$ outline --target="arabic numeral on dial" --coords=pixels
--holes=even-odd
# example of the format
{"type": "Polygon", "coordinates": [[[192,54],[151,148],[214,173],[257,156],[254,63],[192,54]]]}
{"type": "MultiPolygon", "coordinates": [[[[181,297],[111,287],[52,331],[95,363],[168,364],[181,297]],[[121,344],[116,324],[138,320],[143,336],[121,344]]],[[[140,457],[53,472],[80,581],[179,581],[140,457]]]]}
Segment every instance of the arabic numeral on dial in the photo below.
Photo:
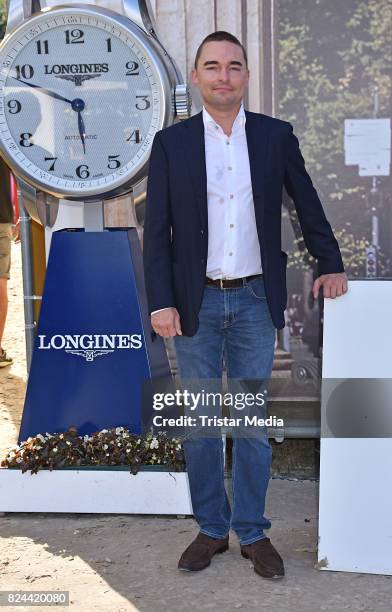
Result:
{"type": "Polygon", "coordinates": [[[34,74],[34,70],[32,66],[28,64],[26,64],[21,66],[19,65],[15,66],[16,72],[16,78],[19,79],[22,77],[24,79],[30,79],[32,78],[34,74]]]}
{"type": "Polygon", "coordinates": [[[24,147],[30,147],[34,145],[32,144],[34,143],[30,142],[30,138],[32,138],[32,134],[30,133],[24,133],[20,134],[20,139],[19,144],[24,147]]]}
{"type": "Polygon", "coordinates": [[[146,110],[151,107],[151,103],[148,95],[136,95],[136,98],[140,100],[135,105],[138,110],[146,110]]]}
{"type": "Polygon", "coordinates": [[[107,40],[106,38],[107,47],[107,51],[110,52],[112,51],[111,40],[109,37],[107,40]]]}
{"type": "Polygon", "coordinates": [[[48,40],[43,40],[45,41],[38,40],[37,42],[36,40],[37,49],[37,53],[40,54],[48,54],[49,52],[48,40]]]}
{"type": "Polygon", "coordinates": [[[49,171],[54,171],[55,165],[56,160],[57,162],[57,157],[44,157],[45,161],[49,161],[53,162],[49,168],[49,171]]]}
{"type": "Polygon", "coordinates": [[[76,173],[79,178],[84,179],[88,178],[90,175],[89,169],[87,165],[81,165],[76,168],[76,173]]]}
{"type": "Polygon", "coordinates": [[[136,62],[132,61],[128,61],[126,64],[126,70],[127,68],[126,76],[139,75],[139,64],[136,62]]]}
{"type": "Polygon", "coordinates": [[[120,156],[118,155],[109,155],[108,158],[108,168],[114,170],[120,167],[121,165],[120,161],[117,158],[120,156]]]}
{"type": "Polygon", "coordinates": [[[82,30],[78,29],[75,29],[71,30],[66,30],[65,33],[66,40],[66,44],[79,44],[84,43],[84,33],[82,30]]]}
{"type": "Polygon", "coordinates": [[[134,129],[136,130],[131,131],[130,135],[126,140],[127,142],[131,142],[137,144],[139,144],[141,141],[140,130],[138,129],[134,129]]]}
{"type": "Polygon", "coordinates": [[[8,101],[7,104],[10,114],[16,114],[20,112],[22,108],[22,107],[21,103],[17,100],[13,99],[8,101]]]}

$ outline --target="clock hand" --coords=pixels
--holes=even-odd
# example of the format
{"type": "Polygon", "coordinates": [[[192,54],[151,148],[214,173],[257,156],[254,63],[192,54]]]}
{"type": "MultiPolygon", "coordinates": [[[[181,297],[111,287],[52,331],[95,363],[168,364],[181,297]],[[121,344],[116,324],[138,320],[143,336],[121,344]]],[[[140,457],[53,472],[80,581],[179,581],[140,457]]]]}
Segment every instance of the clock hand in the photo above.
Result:
{"type": "Polygon", "coordinates": [[[80,136],[82,141],[84,152],[85,154],[85,129],[84,122],[82,117],[81,112],[84,108],[84,103],[81,99],[77,99],[71,100],[64,97],[48,89],[35,84],[24,81],[24,80],[13,77],[16,80],[30,87],[35,88],[47,95],[59,100],[64,101],[70,104],[74,110],[78,113],[78,127],[80,136]]]}
{"type": "Polygon", "coordinates": [[[79,132],[83,146],[84,154],[86,153],[85,144],[85,129],[84,122],[82,116],[81,110],[78,110],[78,126],[79,132]]]}
{"type": "Polygon", "coordinates": [[[85,146],[85,135],[86,135],[84,123],[82,116],[82,112],[85,108],[85,104],[83,100],[79,98],[77,98],[72,101],[72,109],[78,113],[78,128],[80,136],[83,146],[84,154],[86,153],[85,146]]]}
{"type": "Polygon", "coordinates": [[[35,88],[45,94],[52,97],[68,103],[72,105],[72,100],[66,98],[52,91],[38,85],[24,81],[15,77],[11,77],[26,85],[30,87],[35,88]]]}

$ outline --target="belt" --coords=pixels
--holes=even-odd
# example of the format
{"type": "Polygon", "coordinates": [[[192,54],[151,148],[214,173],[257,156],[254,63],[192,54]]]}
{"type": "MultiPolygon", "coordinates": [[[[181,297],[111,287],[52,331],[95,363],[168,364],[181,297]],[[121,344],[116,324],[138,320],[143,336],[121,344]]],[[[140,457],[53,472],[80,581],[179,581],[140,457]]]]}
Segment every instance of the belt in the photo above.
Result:
{"type": "Polygon", "coordinates": [[[257,278],[261,278],[262,274],[256,274],[258,275],[253,275],[246,277],[239,278],[233,279],[212,279],[206,276],[206,285],[212,285],[218,287],[222,289],[240,287],[244,285],[246,281],[247,282],[257,278]]]}

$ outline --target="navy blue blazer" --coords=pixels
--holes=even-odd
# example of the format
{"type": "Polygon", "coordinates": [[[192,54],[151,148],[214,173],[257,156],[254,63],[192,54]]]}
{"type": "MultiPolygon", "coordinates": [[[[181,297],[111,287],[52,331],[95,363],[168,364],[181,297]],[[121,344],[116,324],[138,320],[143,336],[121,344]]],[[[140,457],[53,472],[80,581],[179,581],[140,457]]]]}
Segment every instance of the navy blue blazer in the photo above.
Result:
{"type": "MultiPolygon", "coordinates": [[[[149,312],[167,307],[176,307],[180,315],[183,334],[191,336],[196,333],[205,284],[208,244],[207,180],[206,172],[203,117],[201,112],[194,116],[160,131],[155,135],[150,160],[144,230],[144,270],[149,312]]],[[[246,111],[246,130],[255,213],[267,301],[274,324],[278,329],[285,327],[284,312],[287,301],[286,276],[287,254],[281,250],[281,214],[283,185],[295,204],[307,249],[318,261],[319,274],[344,272],[344,268],[338,244],[324,213],[321,202],[309,176],[292,125],[288,122],[262,114],[246,111]]]]}

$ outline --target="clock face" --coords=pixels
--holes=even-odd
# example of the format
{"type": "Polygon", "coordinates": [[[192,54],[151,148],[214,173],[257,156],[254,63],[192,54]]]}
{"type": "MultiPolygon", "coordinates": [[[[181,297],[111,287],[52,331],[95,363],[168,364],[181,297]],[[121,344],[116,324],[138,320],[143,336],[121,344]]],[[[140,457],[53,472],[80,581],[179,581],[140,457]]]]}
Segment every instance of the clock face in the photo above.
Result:
{"type": "Polygon", "coordinates": [[[112,191],[133,178],[146,163],[154,134],[162,127],[164,111],[164,91],[157,64],[140,37],[113,17],[87,10],[58,9],[42,14],[14,32],[5,42],[0,53],[0,127],[1,145],[14,170],[54,195],[89,196],[112,191]]]}

